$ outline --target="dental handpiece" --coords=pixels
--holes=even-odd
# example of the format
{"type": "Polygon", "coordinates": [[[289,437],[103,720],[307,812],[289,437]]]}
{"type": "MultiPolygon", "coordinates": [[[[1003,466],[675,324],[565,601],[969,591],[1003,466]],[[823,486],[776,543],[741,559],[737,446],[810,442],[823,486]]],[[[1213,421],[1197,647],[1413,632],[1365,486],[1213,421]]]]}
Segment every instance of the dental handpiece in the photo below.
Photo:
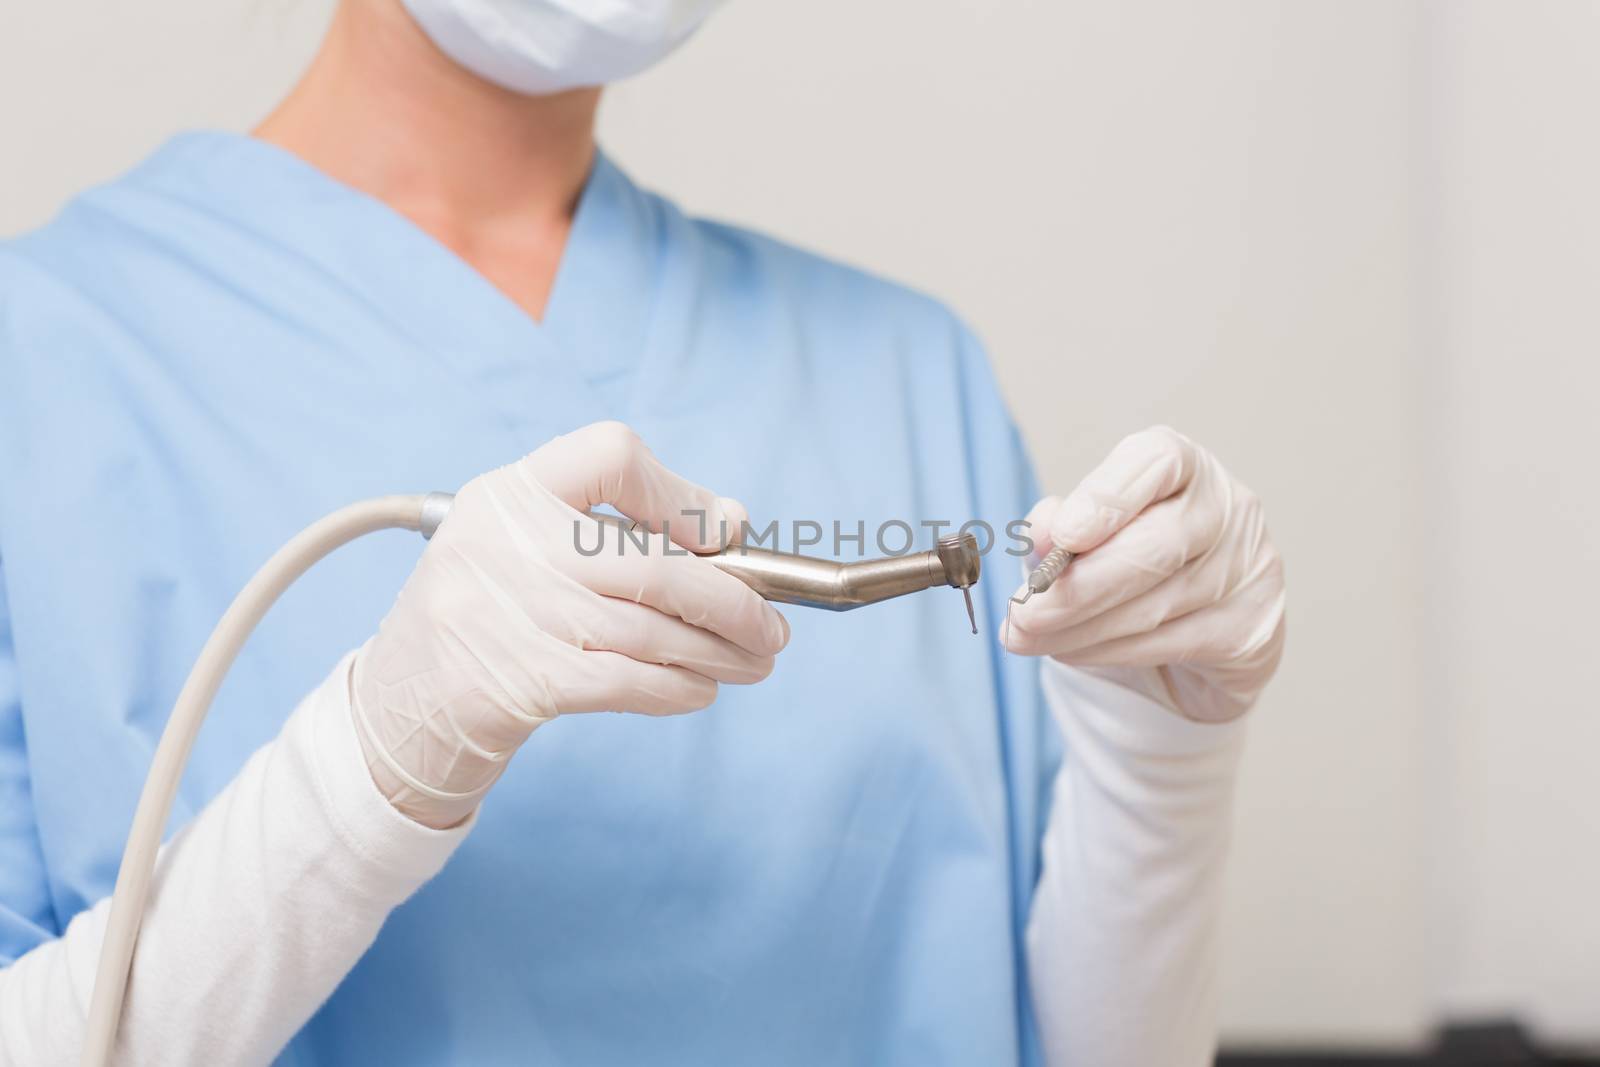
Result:
{"type": "MultiPolygon", "coordinates": [[[[712,564],[743,581],[766,600],[840,612],[943,585],[961,590],[973,634],[978,633],[971,590],[981,575],[981,555],[975,535],[968,533],[941,537],[933,550],[901,556],[851,562],[839,562],[733,543],[718,552],[701,554],[712,564]]],[[[447,516],[454,496],[447,493],[429,493],[423,502],[421,528],[424,538],[431,537],[447,516]]],[[[641,523],[617,515],[589,512],[588,516],[631,535],[648,531],[641,523]]],[[[619,552],[627,547],[619,542],[619,552]]]]}
{"type": "MultiPolygon", "coordinates": [[[[845,611],[938,586],[949,586],[962,591],[973,634],[978,632],[970,589],[981,576],[981,555],[976,537],[971,533],[941,537],[933,550],[901,556],[851,562],[840,562],[734,543],[716,553],[703,554],[714,566],[740,579],[766,600],[834,611],[845,611]]],[[[631,533],[643,529],[639,523],[611,515],[591,513],[593,517],[631,533]]]]}

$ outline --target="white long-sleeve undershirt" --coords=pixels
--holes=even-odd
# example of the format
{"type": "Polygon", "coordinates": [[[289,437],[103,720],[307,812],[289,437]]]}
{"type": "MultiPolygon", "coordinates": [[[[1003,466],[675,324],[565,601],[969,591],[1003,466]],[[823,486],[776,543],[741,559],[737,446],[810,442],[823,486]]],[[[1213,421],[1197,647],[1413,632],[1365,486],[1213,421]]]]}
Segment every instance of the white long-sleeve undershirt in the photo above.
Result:
{"type": "MultiPolygon", "coordinates": [[[[120,1064],[200,1065],[270,1062],[371,945],[387,915],[442,867],[472,823],[440,832],[416,823],[390,806],[371,781],[352,723],[348,693],[350,656],[303,701],[276,738],[255,753],[231,782],[161,852],[133,965],[114,1061],[120,1064]]],[[[0,972],[0,1065],[30,1067],[76,1063],[81,1051],[93,979],[109,910],[109,898],[73,918],[62,937],[34,948],[0,972]]]]}
{"type": "MultiPolygon", "coordinates": [[[[163,850],[144,922],[119,1038],[118,1064],[268,1063],[313,1013],[371,944],[388,913],[440,869],[471,826],[432,831],[396,812],[374,787],[351,724],[348,656],[226,788],[163,850]]],[[[1044,862],[1027,933],[1031,991],[1048,1063],[1055,1067],[1185,1067],[1210,1062],[1221,875],[1242,725],[1204,726],[1185,722],[1133,688],[1046,661],[1045,692],[1068,745],[1043,846],[1044,862]]],[[[0,1066],[76,1063],[109,903],[103,901],[73,919],[64,934],[0,970],[0,1066]]]]}
{"type": "Polygon", "coordinates": [[[1065,739],[1065,752],[1042,845],[1043,864],[1030,915],[1025,943],[1031,992],[1046,1061],[1052,1067],[1200,1067],[1212,1063],[1221,901],[1236,771],[1245,736],[1245,720],[1216,725],[1186,721],[1151,696],[1162,688],[1152,672],[1091,673],[1045,659],[1042,668],[1046,699],[1065,739]]]}

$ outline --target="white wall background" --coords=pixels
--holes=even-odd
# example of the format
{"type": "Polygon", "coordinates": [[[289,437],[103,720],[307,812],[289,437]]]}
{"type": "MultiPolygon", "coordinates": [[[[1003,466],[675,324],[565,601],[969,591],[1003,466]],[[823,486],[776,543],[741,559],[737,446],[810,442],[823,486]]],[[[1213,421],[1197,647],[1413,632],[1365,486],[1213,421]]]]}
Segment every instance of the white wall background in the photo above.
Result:
{"type": "Polygon", "coordinates": [[[1591,607],[1600,589],[1600,145],[1600,4],[1572,2],[1508,5],[1439,3],[1430,9],[1423,100],[1432,120],[1422,220],[1430,267],[1421,302],[1428,357],[1423,410],[1430,432],[1426,573],[1427,703],[1424,725],[1434,767],[1432,983],[1443,1003],[1464,1011],[1515,1001],[1549,1032],[1600,1035],[1600,707],[1593,672],[1599,626],[1591,607]]]}
{"type": "MultiPolygon", "coordinates": [[[[1600,7],[1579,3],[1234,0],[1089,3],[1082,0],[739,0],[671,63],[615,91],[602,116],[606,144],[631,171],[698,211],[757,226],[931,290],[957,306],[985,337],[1049,485],[1064,491],[1124,432],[1162,420],[1208,444],[1262,494],[1290,567],[1290,654],[1259,712],[1242,792],[1225,980],[1225,1028],[1237,1041],[1414,1042],[1437,1010],[1523,1010],[1552,1038],[1600,1037],[1600,710],[1583,666],[1596,629],[1586,601],[1600,590],[1597,396],[1600,392],[1600,140],[1600,7]]],[[[316,44],[327,0],[169,0],[158,6],[81,1],[0,8],[0,234],[40,221],[70,192],[132,163],[169,131],[192,126],[248,127],[284,89],[316,44]]]]}

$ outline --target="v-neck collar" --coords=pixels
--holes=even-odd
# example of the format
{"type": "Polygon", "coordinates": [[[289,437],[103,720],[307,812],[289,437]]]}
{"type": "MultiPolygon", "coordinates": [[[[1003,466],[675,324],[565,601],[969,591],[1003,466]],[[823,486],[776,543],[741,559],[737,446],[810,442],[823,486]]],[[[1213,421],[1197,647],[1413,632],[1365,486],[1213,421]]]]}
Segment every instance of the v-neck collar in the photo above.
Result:
{"type": "Polygon", "coordinates": [[[634,370],[648,351],[648,336],[664,268],[666,231],[660,202],[638,189],[607,157],[598,152],[574,219],[543,322],[553,348],[575,360],[587,380],[598,386],[612,381],[634,370]]]}
{"type": "Polygon", "coordinates": [[[547,385],[557,380],[613,395],[649,352],[648,333],[662,273],[666,234],[660,202],[637,188],[602,152],[598,152],[582,191],[542,322],[533,318],[459,256],[384,202],[334,179],[293,154],[252,136],[216,131],[178,134],[129,177],[136,186],[177,196],[210,215],[223,217],[318,267],[442,358],[464,361],[462,369],[525,379],[531,360],[547,385]]]}

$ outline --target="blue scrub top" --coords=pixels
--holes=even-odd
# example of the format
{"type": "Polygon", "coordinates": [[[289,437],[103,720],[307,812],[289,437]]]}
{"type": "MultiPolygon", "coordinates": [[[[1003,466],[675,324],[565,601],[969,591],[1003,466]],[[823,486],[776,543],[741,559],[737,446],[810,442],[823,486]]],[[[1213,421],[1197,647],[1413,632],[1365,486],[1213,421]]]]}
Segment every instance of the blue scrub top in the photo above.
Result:
{"type": "MultiPolygon", "coordinates": [[[[140,786],[173,699],[212,624],[257,565],[306,522],[358,497],[451,488],[582,424],[608,417],[630,422],[674,470],[746,503],[756,522],[810,520],[873,532],[881,522],[984,519],[999,533],[1033,502],[1030,469],[978,343],[934,301],[746,231],[686,217],[600,157],[585,188],[544,321],[536,323],[458,258],[393,211],[267,144],[230,133],[182,135],[129,175],[76,199],[46,229],[0,245],[0,965],[59,935],[73,915],[108,893],[140,786]]],[[[996,548],[977,593],[981,638],[969,635],[958,592],[937,590],[843,615],[788,608],[794,639],[764,684],[724,688],[710,711],[677,719],[595,715],[559,720],[537,732],[490,796],[476,829],[442,873],[393,914],[370,951],[282,1055],[282,1064],[1035,1063],[1021,942],[1059,748],[1031,662],[1002,654],[993,636],[1017,562],[996,548]]],[[[395,531],[340,551],[290,591],[245,649],[197,742],[171,826],[180,826],[218,792],[340,656],[375,629],[423,545],[395,531]]]]}

